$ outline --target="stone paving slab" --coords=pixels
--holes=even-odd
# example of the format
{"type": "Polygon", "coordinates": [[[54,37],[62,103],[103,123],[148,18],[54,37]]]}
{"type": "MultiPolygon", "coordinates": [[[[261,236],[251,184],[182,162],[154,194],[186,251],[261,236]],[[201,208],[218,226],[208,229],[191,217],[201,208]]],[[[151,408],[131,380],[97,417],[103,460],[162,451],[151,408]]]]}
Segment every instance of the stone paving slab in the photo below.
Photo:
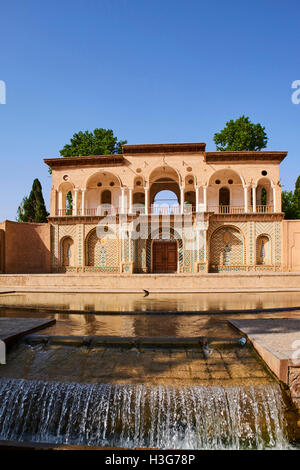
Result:
{"type": "Polygon", "coordinates": [[[32,333],[36,331],[49,326],[55,324],[56,320],[54,319],[30,318],[20,318],[8,317],[6,318],[0,318],[0,340],[7,342],[11,341],[20,337],[27,334],[32,333]]]}
{"type": "Polygon", "coordinates": [[[270,368],[277,376],[280,380],[289,385],[289,366],[300,367],[300,319],[286,318],[266,319],[256,318],[254,319],[229,320],[229,323],[236,328],[243,334],[247,336],[255,348],[270,368]]]}

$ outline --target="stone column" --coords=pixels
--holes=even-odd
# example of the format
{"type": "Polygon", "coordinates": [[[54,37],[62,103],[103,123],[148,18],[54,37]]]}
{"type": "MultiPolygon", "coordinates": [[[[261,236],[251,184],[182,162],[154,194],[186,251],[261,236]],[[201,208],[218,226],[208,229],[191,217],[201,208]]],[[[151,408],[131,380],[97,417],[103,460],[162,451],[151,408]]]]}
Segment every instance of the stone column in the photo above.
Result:
{"type": "Polygon", "coordinates": [[[180,213],[183,214],[184,214],[184,188],[182,185],[180,188],[180,213]]]}
{"type": "Polygon", "coordinates": [[[132,214],[133,206],[132,208],[133,204],[133,188],[131,187],[128,188],[129,194],[128,193],[129,201],[129,214],[132,214]]]}
{"type": "Polygon", "coordinates": [[[248,211],[248,187],[246,184],[244,187],[244,212],[247,213],[248,211]]]}
{"type": "Polygon", "coordinates": [[[149,197],[149,187],[147,186],[144,187],[145,199],[145,215],[148,215],[148,211],[149,197]]]}
{"type": "Polygon", "coordinates": [[[123,214],[125,213],[125,187],[121,187],[121,208],[120,213],[123,214]]]}
{"type": "Polygon", "coordinates": [[[207,228],[202,226],[197,228],[196,227],[197,243],[196,247],[197,251],[197,259],[195,272],[207,272],[208,270],[208,261],[207,244],[208,230],[207,228]],[[203,259],[200,258],[200,250],[203,249],[203,259]]]}
{"type": "Polygon", "coordinates": [[[196,214],[199,210],[199,188],[200,190],[199,186],[197,186],[195,187],[196,191],[196,214]]]}
{"type": "Polygon", "coordinates": [[[132,233],[130,229],[128,232],[128,249],[129,253],[128,254],[129,258],[129,262],[130,262],[134,261],[132,259],[132,233]]]}
{"type": "Polygon", "coordinates": [[[58,191],[53,187],[51,188],[50,197],[50,214],[51,216],[55,216],[58,215],[58,191]]]}
{"type": "Polygon", "coordinates": [[[197,229],[196,232],[196,242],[197,258],[197,262],[201,261],[200,260],[200,230],[197,229]]]}
{"type": "Polygon", "coordinates": [[[77,216],[75,215],[77,215],[78,207],[78,188],[74,188],[74,198],[73,215],[77,216]]]}
{"type": "Polygon", "coordinates": [[[63,195],[61,190],[58,194],[58,215],[64,215],[62,214],[63,204],[63,195]]]}
{"type": "Polygon", "coordinates": [[[207,246],[208,244],[208,240],[207,242],[208,236],[208,230],[205,230],[204,233],[204,260],[207,264],[208,266],[208,248],[207,250],[208,246],[207,246]]]}
{"type": "Polygon", "coordinates": [[[256,187],[254,186],[252,186],[252,212],[256,212],[256,187]]]}
{"type": "Polygon", "coordinates": [[[85,199],[86,189],[82,189],[82,215],[85,215],[85,199]]]}
{"type": "Polygon", "coordinates": [[[273,187],[272,185],[273,195],[273,212],[276,213],[277,211],[276,195],[276,189],[275,184],[273,187]]]}
{"type": "Polygon", "coordinates": [[[208,209],[207,208],[207,186],[203,186],[203,198],[204,210],[206,213],[208,209]]]}

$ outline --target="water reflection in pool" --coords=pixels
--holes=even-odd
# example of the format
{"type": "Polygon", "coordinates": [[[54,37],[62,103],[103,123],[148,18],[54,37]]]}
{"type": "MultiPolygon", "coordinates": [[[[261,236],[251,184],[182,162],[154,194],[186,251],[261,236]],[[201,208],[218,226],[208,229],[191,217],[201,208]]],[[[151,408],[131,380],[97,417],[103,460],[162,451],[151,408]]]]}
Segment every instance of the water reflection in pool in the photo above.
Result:
{"type": "Polygon", "coordinates": [[[0,306],[14,306],[39,308],[51,308],[61,310],[65,310],[110,312],[140,312],[155,311],[174,312],[220,310],[236,310],[255,309],[300,307],[300,292],[272,292],[268,293],[189,293],[185,294],[179,293],[150,293],[149,297],[144,297],[143,293],[139,294],[121,293],[40,293],[36,293],[5,295],[1,295],[0,300],[0,306]]]}
{"type": "Polygon", "coordinates": [[[239,334],[229,326],[227,320],[231,318],[271,317],[300,317],[300,311],[260,313],[242,313],[245,309],[284,308],[300,306],[300,293],[258,293],[190,294],[151,294],[147,298],[140,294],[115,294],[93,293],[87,294],[33,293],[9,295],[1,295],[0,300],[2,307],[0,311],[0,316],[37,317],[56,318],[57,324],[40,332],[43,334],[62,335],[139,336],[186,336],[235,337],[239,334]],[[37,310],[26,311],[30,306],[37,310]],[[81,313],[73,313],[66,310],[74,310],[81,313]],[[130,315],[120,314],[129,311],[130,315]],[[236,312],[227,312],[223,310],[233,310],[236,312]],[[188,315],[183,312],[193,312],[188,315]],[[210,310],[216,313],[208,312],[210,310]]]}
{"type": "Polygon", "coordinates": [[[185,315],[182,312],[180,315],[164,313],[158,314],[139,314],[123,315],[115,314],[109,315],[95,314],[91,313],[77,314],[73,314],[64,312],[58,313],[49,313],[17,310],[11,309],[0,309],[0,316],[51,318],[56,318],[56,324],[46,329],[39,331],[40,334],[45,334],[63,336],[71,335],[74,336],[118,336],[133,337],[137,336],[166,337],[188,337],[203,336],[221,338],[237,337],[241,336],[227,323],[230,318],[285,318],[289,317],[294,318],[300,318],[300,311],[286,312],[246,314],[247,313],[220,313],[214,314],[204,313],[185,315]]]}

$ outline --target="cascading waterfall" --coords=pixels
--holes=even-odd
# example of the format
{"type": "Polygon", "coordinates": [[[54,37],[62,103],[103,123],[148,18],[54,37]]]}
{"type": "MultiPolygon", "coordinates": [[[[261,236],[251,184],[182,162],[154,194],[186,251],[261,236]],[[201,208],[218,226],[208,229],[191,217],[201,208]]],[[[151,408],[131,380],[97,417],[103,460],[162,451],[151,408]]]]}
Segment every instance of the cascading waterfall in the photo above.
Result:
{"type": "Polygon", "coordinates": [[[112,385],[31,381],[20,379],[0,379],[0,440],[8,440],[74,444],[132,448],[199,449],[256,449],[273,448],[280,449],[289,447],[286,435],[286,425],[284,415],[284,405],[280,389],[277,384],[226,387],[212,386],[189,386],[183,387],[128,385],[112,385]]]}

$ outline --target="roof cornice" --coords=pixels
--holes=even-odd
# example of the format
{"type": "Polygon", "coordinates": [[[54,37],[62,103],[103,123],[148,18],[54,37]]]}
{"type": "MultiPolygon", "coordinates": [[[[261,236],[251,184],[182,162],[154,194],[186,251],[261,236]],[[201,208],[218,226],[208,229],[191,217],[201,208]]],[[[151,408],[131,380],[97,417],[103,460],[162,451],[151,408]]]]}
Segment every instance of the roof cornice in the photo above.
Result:
{"type": "Polygon", "coordinates": [[[61,167],[84,166],[118,166],[124,164],[124,159],[123,155],[119,154],[115,154],[111,155],[105,155],[77,157],[69,157],[51,158],[47,158],[43,160],[51,169],[61,167]]]}
{"type": "Polygon", "coordinates": [[[144,154],[173,153],[201,153],[205,152],[206,144],[204,143],[168,143],[164,144],[154,144],[132,145],[122,145],[123,155],[136,155],[144,154]]]}
{"type": "Polygon", "coordinates": [[[288,152],[284,151],[218,151],[214,152],[205,152],[205,161],[209,163],[226,162],[236,162],[245,161],[249,162],[254,161],[269,161],[279,163],[285,158],[288,152]]]}

